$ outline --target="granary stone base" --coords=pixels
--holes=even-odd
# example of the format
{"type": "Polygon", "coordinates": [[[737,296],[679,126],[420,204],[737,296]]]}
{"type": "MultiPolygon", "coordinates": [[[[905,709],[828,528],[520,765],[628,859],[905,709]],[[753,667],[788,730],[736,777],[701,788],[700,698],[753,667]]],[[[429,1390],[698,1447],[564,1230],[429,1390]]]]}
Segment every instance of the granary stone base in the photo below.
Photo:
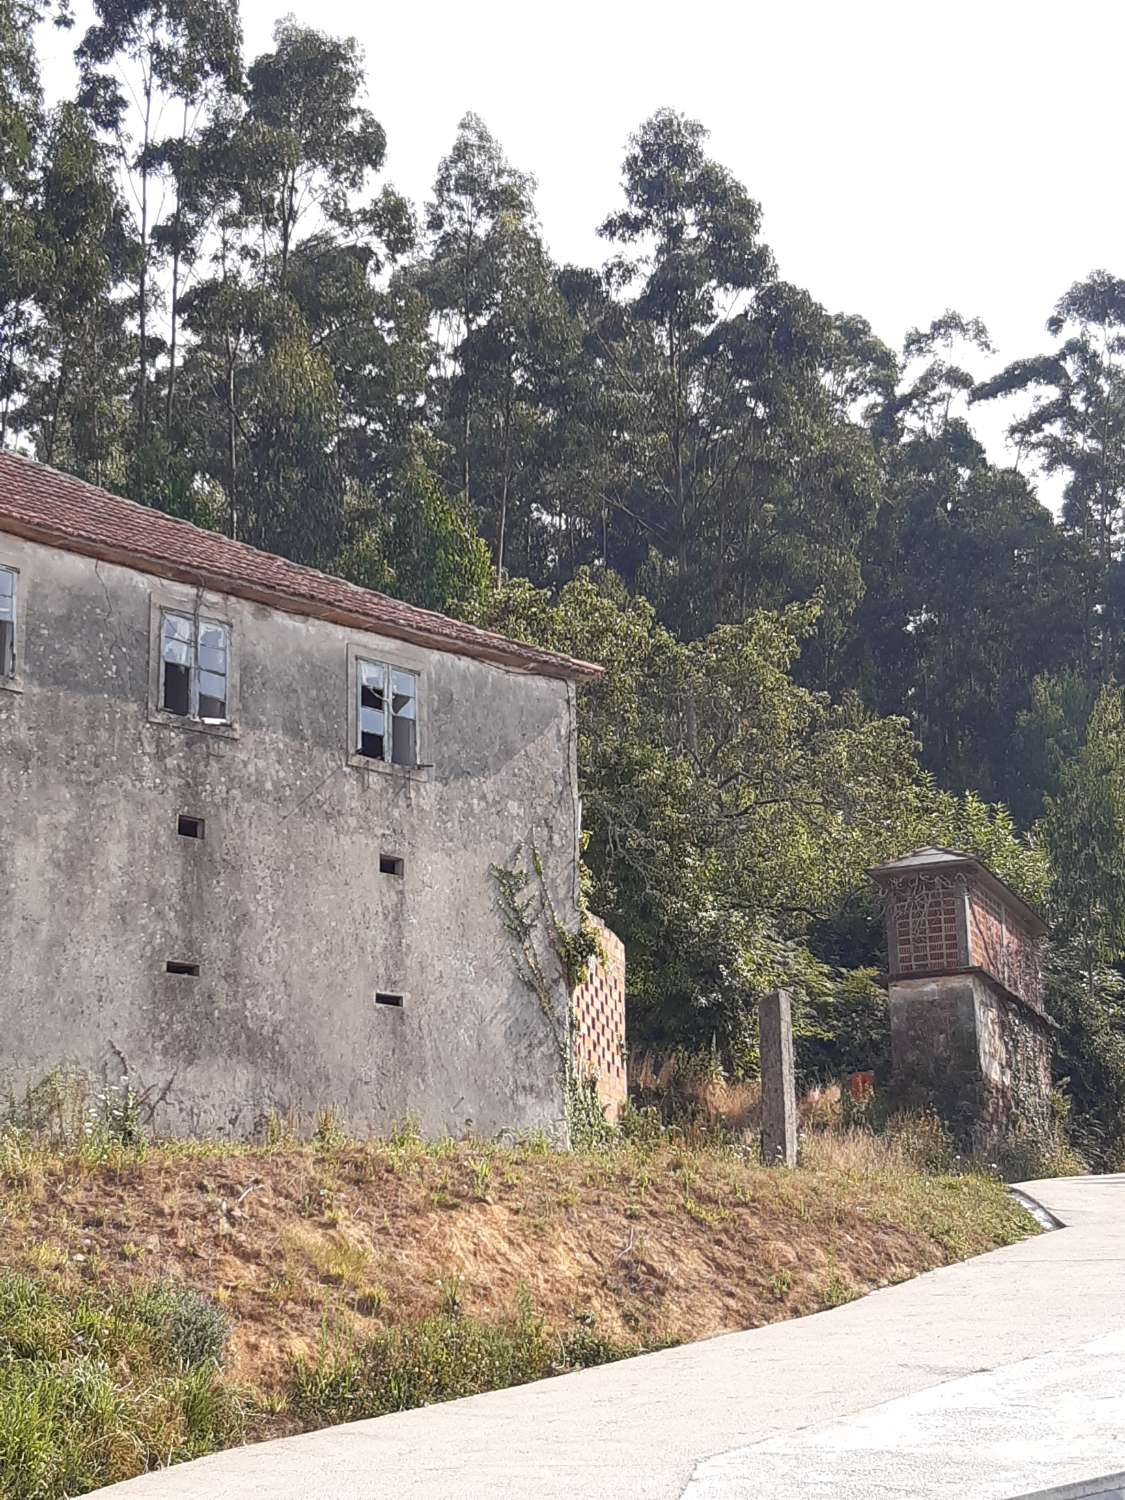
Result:
{"type": "Polygon", "coordinates": [[[1013,998],[983,974],[967,972],[953,975],[892,980],[889,989],[894,1097],[903,1108],[932,1107],[946,1122],[958,1143],[967,1148],[990,1150],[1019,1135],[1038,1132],[1049,1124],[1051,1083],[1051,1023],[1038,1010],[1013,998]]]}

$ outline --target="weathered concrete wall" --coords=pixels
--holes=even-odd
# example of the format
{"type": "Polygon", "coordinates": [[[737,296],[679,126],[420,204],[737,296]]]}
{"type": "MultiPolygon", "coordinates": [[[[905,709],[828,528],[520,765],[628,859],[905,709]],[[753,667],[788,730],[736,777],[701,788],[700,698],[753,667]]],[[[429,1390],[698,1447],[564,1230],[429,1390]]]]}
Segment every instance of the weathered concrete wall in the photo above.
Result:
{"type": "Polygon", "coordinates": [[[577,810],[572,687],[227,598],[203,595],[199,610],[230,621],[236,674],[233,733],[164,722],[151,710],[151,600],[193,610],[194,589],[0,534],[0,561],[19,569],[21,663],[17,691],[0,690],[0,1075],[20,1090],[61,1063],[159,1095],[158,1128],[180,1132],[243,1136],[274,1110],[306,1127],[326,1108],[353,1130],[378,1132],[413,1113],[428,1133],[559,1127],[563,1112],[563,1058],[537,999],[519,980],[497,907],[490,865],[509,864],[520,841],[535,835],[551,897],[564,922],[576,921],[577,810]],[[421,770],[349,764],[350,649],[418,672],[421,770]],[[178,814],[205,818],[203,841],[177,836],[178,814]],[[380,853],[405,859],[403,878],[379,873],[380,853]],[[168,959],[199,963],[199,977],[166,974],[168,959]],[[375,990],[404,992],[402,1009],[374,1005],[375,990]]]}
{"type": "Polygon", "coordinates": [[[575,990],[572,998],[575,1066],[578,1078],[595,1080],[599,1100],[609,1120],[616,1123],[627,1096],[625,1047],[626,1039],[626,957],[624,943],[599,919],[593,916],[606,961],[592,960],[586,979],[575,990]]]}
{"type": "Polygon", "coordinates": [[[896,1098],[905,1107],[933,1107],[962,1142],[986,1148],[1013,1134],[1043,1126],[1049,1114],[1051,1034],[1047,1022],[1027,1006],[1006,995],[982,975],[967,973],[945,977],[894,979],[889,988],[893,1079],[896,1098]]]}

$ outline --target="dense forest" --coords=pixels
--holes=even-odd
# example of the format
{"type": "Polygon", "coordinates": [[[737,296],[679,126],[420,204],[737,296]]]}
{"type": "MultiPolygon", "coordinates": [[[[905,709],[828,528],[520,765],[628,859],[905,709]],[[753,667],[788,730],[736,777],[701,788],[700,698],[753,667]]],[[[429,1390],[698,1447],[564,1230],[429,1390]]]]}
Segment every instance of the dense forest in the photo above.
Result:
{"type": "Polygon", "coordinates": [[[605,679],[582,691],[580,753],[590,903],[628,943],[632,1045],[699,1053],[734,1072],[754,1067],[754,1003],[762,988],[784,981],[799,998],[802,1067],[806,1078],[885,1061],[881,922],[864,870],[926,841],[972,849],[1052,918],[1049,999],[1061,1027],[1056,1071],[1079,1144],[1106,1161],[1125,1140],[1125,718],[1121,689],[1125,587],[1125,281],[1098,269],[1059,294],[1038,348],[983,384],[973,373],[991,347],[982,321],[949,311],[890,349],[859,314],[832,312],[782,277],[750,191],[709,155],[706,129],[669,109],[641,122],[625,150],[619,200],[605,205],[600,266],[555,264],[537,222],[534,185],[474,113],[463,119],[424,204],[409,204],[385,178],[387,151],[356,44],[283,19],[263,56],[244,58],[237,0],[95,0],[93,26],[75,29],[76,96],[47,107],[34,48],[37,24],[70,20],[44,0],[0,0],[0,442],[141,501],[356,581],[604,663],[605,679]],[[1011,467],[992,462],[972,428],[976,409],[1000,397],[1013,412],[1011,467]],[[1042,475],[1064,496],[1057,518],[1036,493],[1042,475]]]}

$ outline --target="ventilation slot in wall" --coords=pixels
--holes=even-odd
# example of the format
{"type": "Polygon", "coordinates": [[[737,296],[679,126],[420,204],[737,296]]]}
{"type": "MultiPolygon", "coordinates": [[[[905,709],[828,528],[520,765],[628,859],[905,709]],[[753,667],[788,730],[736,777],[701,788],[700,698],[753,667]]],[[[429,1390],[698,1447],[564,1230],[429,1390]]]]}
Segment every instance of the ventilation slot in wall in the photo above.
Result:
{"type": "Polygon", "coordinates": [[[404,874],[404,862],[402,858],[381,854],[379,862],[379,870],[381,874],[402,878],[404,874]]]}
{"type": "Polygon", "coordinates": [[[198,977],[200,973],[200,964],[181,961],[169,960],[166,964],[166,973],[171,974],[185,976],[198,977]]]}
{"type": "Polygon", "coordinates": [[[404,1003],[404,996],[400,993],[380,992],[376,992],[374,999],[376,1004],[378,1005],[402,1008],[404,1003]]]}
{"type": "Polygon", "coordinates": [[[177,832],[182,837],[201,840],[204,838],[205,826],[204,819],[187,815],[179,815],[177,823],[177,832]]]}

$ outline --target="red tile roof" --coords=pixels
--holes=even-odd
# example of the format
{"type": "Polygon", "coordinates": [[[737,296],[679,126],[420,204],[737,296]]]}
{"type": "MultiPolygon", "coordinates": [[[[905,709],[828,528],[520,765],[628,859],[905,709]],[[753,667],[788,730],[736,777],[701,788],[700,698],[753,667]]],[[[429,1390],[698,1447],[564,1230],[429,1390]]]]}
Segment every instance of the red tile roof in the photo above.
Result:
{"type": "Polygon", "coordinates": [[[599,676],[599,666],[519,642],[412,605],[197,527],[10,452],[0,451],[0,529],[50,545],[112,561],[145,572],[205,586],[215,591],[254,600],[293,613],[308,615],[539,675],[567,679],[599,676]]]}

